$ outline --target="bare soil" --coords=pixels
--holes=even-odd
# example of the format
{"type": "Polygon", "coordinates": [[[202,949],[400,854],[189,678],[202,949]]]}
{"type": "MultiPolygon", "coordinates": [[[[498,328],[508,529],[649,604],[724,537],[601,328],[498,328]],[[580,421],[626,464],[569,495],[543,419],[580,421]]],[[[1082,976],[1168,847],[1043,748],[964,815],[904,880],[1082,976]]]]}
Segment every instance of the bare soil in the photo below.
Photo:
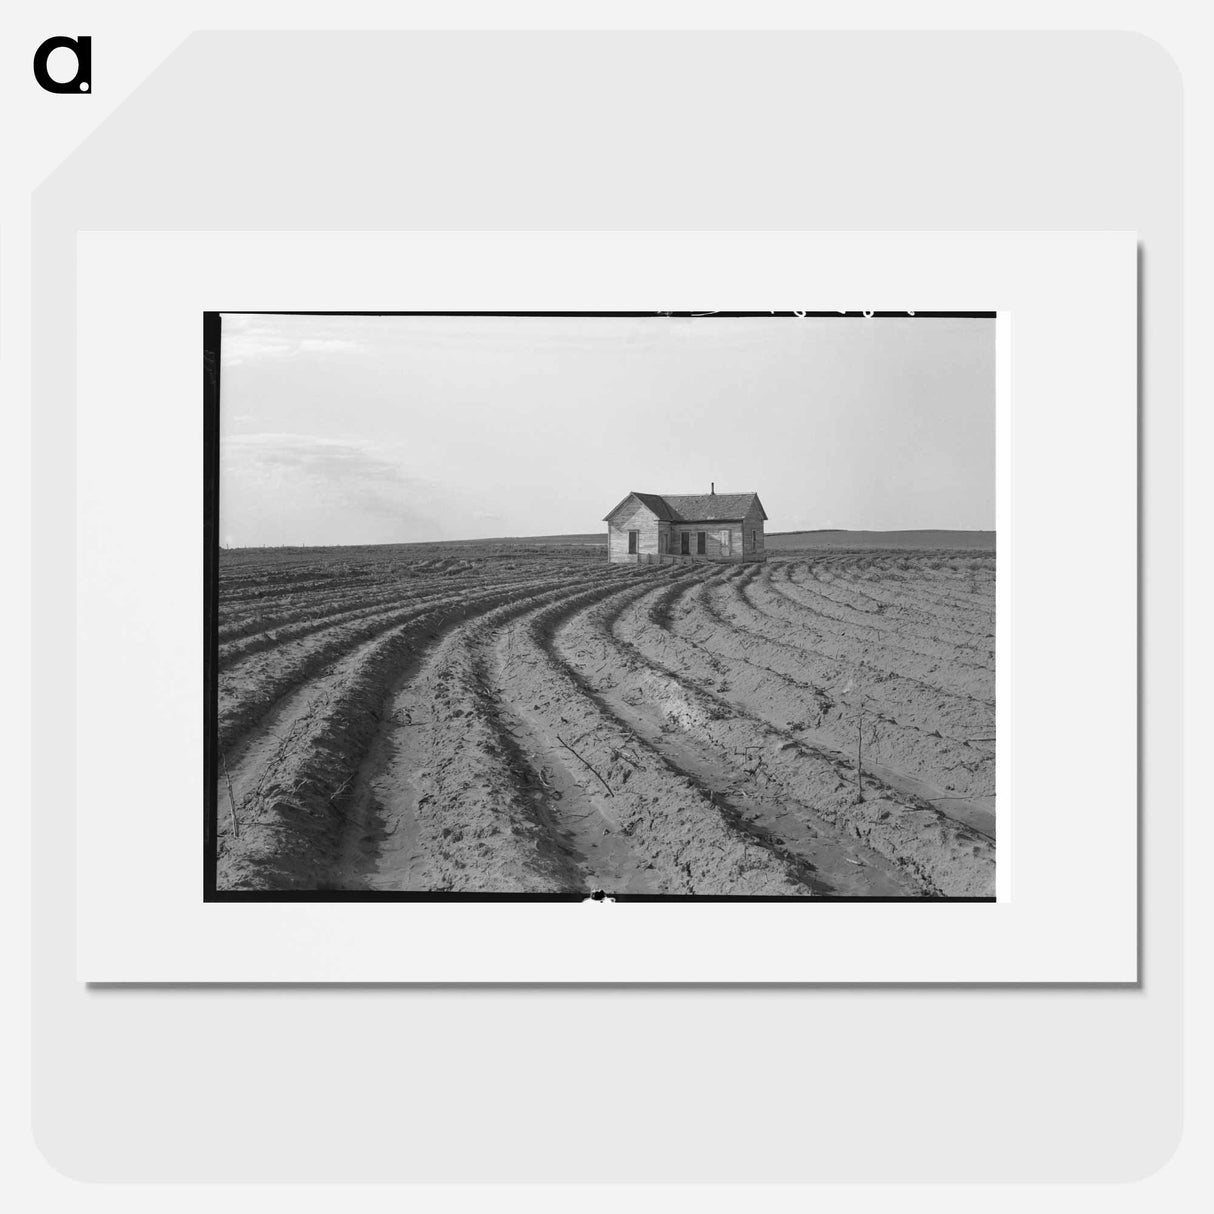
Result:
{"type": "Polygon", "coordinates": [[[601,545],[571,539],[398,547],[237,551],[220,558],[218,880],[219,889],[911,897],[990,896],[994,894],[994,553],[976,549],[789,549],[758,565],[608,566],[601,545]]]}

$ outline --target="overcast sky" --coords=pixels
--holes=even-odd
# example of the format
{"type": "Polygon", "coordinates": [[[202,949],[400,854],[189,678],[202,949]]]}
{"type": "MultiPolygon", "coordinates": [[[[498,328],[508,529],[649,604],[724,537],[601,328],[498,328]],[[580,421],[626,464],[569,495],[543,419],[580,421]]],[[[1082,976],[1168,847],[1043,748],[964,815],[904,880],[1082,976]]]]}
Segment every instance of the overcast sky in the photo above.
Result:
{"type": "Polygon", "coordinates": [[[995,321],[917,318],[448,318],[252,316],[223,315],[221,423],[221,536],[227,545],[377,543],[590,532],[603,529],[602,517],[629,491],[678,493],[758,491],[769,515],[768,532],[804,529],[995,528],[995,321]]]}

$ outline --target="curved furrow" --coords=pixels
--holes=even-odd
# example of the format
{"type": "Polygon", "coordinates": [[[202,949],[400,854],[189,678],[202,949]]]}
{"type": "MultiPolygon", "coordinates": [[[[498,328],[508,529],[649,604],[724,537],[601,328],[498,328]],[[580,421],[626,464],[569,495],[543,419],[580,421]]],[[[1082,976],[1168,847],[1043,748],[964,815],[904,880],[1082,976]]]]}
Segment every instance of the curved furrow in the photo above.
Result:
{"type": "MultiPolygon", "coordinates": [[[[486,591],[483,583],[461,582],[448,586],[433,586],[428,592],[401,592],[381,602],[374,601],[337,612],[307,615],[293,623],[286,623],[228,642],[221,641],[219,652],[219,668],[224,670],[255,654],[353,623],[397,616],[402,612],[421,611],[475,590],[486,591]]],[[[524,591],[535,579],[521,579],[517,581],[498,581],[492,585],[494,591],[512,586],[524,591]]]]}
{"type": "Polygon", "coordinates": [[[822,663],[825,671],[822,681],[831,687],[842,685],[848,678],[839,671],[845,671],[853,677],[862,695],[867,691],[884,700],[884,687],[888,684],[906,685],[905,696],[918,696],[932,705],[942,721],[961,721],[972,717],[983,722],[994,721],[994,702],[985,696],[993,690],[993,680],[971,691],[945,687],[884,663],[885,650],[848,643],[798,617],[790,619],[760,611],[748,596],[729,586],[730,595],[719,606],[732,612],[745,631],[763,636],[793,651],[800,650],[808,663],[822,663]]]}
{"type": "MultiPolygon", "coordinates": [[[[929,584],[912,572],[870,570],[863,574],[864,591],[871,599],[888,606],[898,606],[925,615],[931,620],[950,620],[955,627],[981,635],[989,622],[994,603],[995,579],[972,579],[964,589],[957,587],[959,593],[943,595],[932,589],[929,584]]],[[[824,575],[832,579],[834,585],[844,585],[844,579],[831,570],[822,570],[824,575]]],[[[847,580],[846,585],[857,585],[856,581],[847,580]]]]}
{"type": "Polygon", "coordinates": [[[799,588],[807,595],[826,599],[845,609],[857,612],[860,618],[881,628],[895,627],[904,635],[917,636],[930,641],[952,640],[959,648],[971,648],[989,657],[994,635],[988,631],[991,621],[990,606],[970,624],[957,619],[955,613],[912,603],[907,599],[881,598],[867,589],[861,589],[855,581],[842,579],[822,566],[809,562],[797,562],[785,566],[785,575],[789,588],[799,588]]]}
{"type": "MultiPolygon", "coordinates": [[[[980,652],[988,653],[992,650],[994,638],[993,595],[982,604],[969,611],[938,605],[932,606],[922,601],[914,603],[909,594],[883,592],[885,588],[873,589],[870,582],[864,593],[866,603],[872,605],[860,609],[889,621],[902,620],[912,624],[921,634],[924,630],[939,639],[956,638],[957,643],[974,647],[980,652]]],[[[822,571],[815,571],[812,584],[807,580],[798,578],[795,570],[790,572],[794,581],[804,585],[808,593],[821,593],[828,598],[855,591],[855,583],[844,581],[822,571]]]]}
{"type": "Polygon", "coordinates": [[[670,724],[723,753],[746,756],[749,769],[761,774],[771,796],[806,805],[839,834],[852,836],[895,865],[922,892],[947,896],[992,896],[995,844],[979,829],[950,817],[929,801],[895,789],[864,769],[862,799],[857,794],[858,774],[853,760],[808,740],[796,728],[783,728],[743,711],[734,697],[727,670],[705,651],[703,663],[692,674],[693,649],[665,630],[665,619],[679,593],[678,587],[643,596],[613,620],[605,620],[605,640],[636,659],[630,664],[619,658],[620,669],[633,681],[623,694],[637,703],[654,703],[670,724]]]}
{"type": "Polygon", "coordinates": [[[346,586],[313,595],[291,596],[263,606],[259,612],[243,614],[224,608],[224,622],[218,631],[221,647],[260,633],[279,630],[302,621],[319,621],[339,615],[353,609],[389,605],[409,597],[455,591],[478,583],[477,579],[467,578],[451,583],[433,579],[394,578],[371,587],[351,588],[346,586]]]}
{"type": "Polygon", "coordinates": [[[864,578],[878,597],[893,593],[885,587],[896,586],[899,601],[904,595],[908,603],[925,606],[928,610],[955,610],[985,614],[989,611],[995,578],[995,557],[973,557],[969,568],[951,571],[946,575],[929,567],[921,554],[896,560],[876,562],[869,567],[842,569],[842,574],[864,578]]]}
{"type": "Polygon", "coordinates": [[[405,593],[391,596],[382,601],[375,601],[333,612],[301,613],[300,617],[292,621],[273,624],[251,631],[237,639],[220,641],[218,658],[221,671],[228,670],[247,658],[268,649],[272,649],[360,621],[371,622],[378,618],[387,619],[408,611],[423,610],[434,602],[449,599],[451,595],[418,596],[405,593]]]}
{"type": "Polygon", "coordinates": [[[819,787],[799,786],[774,778],[764,759],[765,744],[771,741],[755,722],[746,725],[733,704],[699,697],[680,670],[676,672],[627,647],[612,634],[611,624],[640,600],[656,596],[660,591],[641,592],[602,601],[562,622],[547,639],[553,655],[599,707],[655,750],[668,767],[690,781],[760,847],[803,866],[804,879],[816,892],[836,896],[920,896],[936,892],[932,883],[894,863],[869,846],[831,811],[820,812],[814,792],[828,799],[839,786],[838,772],[821,766],[813,775],[819,787]],[[712,724],[732,717],[733,725],[712,724]]]}
{"type": "MultiPolygon", "coordinates": [[[[415,620],[461,616],[494,605],[503,598],[524,591],[519,585],[456,595],[442,603],[420,608],[410,605],[388,614],[357,620],[326,632],[287,642],[251,656],[219,673],[218,738],[221,749],[230,748],[240,736],[273,709],[274,704],[308,678],[313,678],[350,651],[415,620]]],[[[531,583],[529,589],[564,586],[568,578],[547,578],[531,583]]],[[[599,572],[601,578],[612,578],[612,574],[599,572]]]]}
{"type": "MultiPolygon", "coordinates": [[[[567,808],[576,815],[588,814],[594,829],[623,836],[633,860],[619,870],[620,854],[587,875],[597,888],[621,893],[647,886],[656,893],[808,896],[823,889],[809,864],[746,819],[688,773],[671,764],[649,740],[608,711],[553,649],[552,636],[564,621],[597,603],[634,596],[636,587],[610,594],[573,596],[519,619],[499,645],[495,691],[525,738],[526,749],[545,771],[563,771],[565,784],[577,786],[581,794],[567,808]]],[[[680,566],[658,577],[676,583],[703,576],[700,567],[680,566]]]]}
{"type": "Polygon", "coordinates": [[[894,719],[909,727],[926,730],[963,743],[977,730],[988,731],[993,725],[993,706],[982,698],[940,689],[917,679],[892,672],[865,657],[857,658],[848,653],[837,656],[805,644],[804,628],[776,620],[756,610],[748,600],[724,587],[707,587],[700,604],[715,628],[722,630],[710,639],[725,652],[783,671],[807,687],[820,690],[829,699],[843,699],[841,689],[851,680],[862,694],[866,685],[894,719]],[[739,643],[730,645],[732,633],[739,643]]]}
{"type": "MultiPolygon", "coordinates": [[[[517,614],[535,603],[571,593],[567,582],[517,599],[515,590],[501,591],[444,611],[432,611],[376,637],[335,664],[324,681],[311,681],[280,705],[266,729],[230,754],[221,754],[218,827],[218,884],[221,889],[325,889],[338,884],[350,851],[352,834],[362,827],[343,799],[360,771],[363,756],[379,735],[388,691],[403,678],[407,679],[435,640],[461,625],[469,616],[498,609],[517,614]]],[[[477,837],[475,824],[451,833],[447,852],[476,847],[493,853],[505,888],[522,891],[559,888],[560,859],[551,852],[544,834],[506,811],[496,830],[477,837]]],[[[459,793],[460,808],[474,807],[478,790],[475,762],[493,763],[493,747],[481,746],[472,717],[450,734],[458,748],[461,738],[471,743],[459,793]]],[[[443,685],[429,687],[432,705],[446,703],[443,685]]],[[[450,862],[455,872],[468,861],[457,853],[450,862]]],[[[434,879],[441,881],[450,877],[440,868],[434,879]]],[[[448,654],[459,646],[446,643],[448,654]]],[[[439,684],[454,677],[449,671],[439,684]]]]}
{"type": "Polygon", "coordinates": [[[993,661],[991,647],[985,643],[980,649],[970,638],[963,640],[958,636],[934,635],[908,625],[898,618],[889,619],[841,605],[816,589],[791,580],[789,564],[770,564],[761,575],[746,585],[752,597],[770,592],[794,607],[809,613],[825,629],[844,639],[907,655],[909,660],[936,662],[949,657],[951,665],[963,670],[988,671],[993,661]]]}
{"type": "MultiPolygon", "coordinates": [[[[588,591],[568,585],[501,605],[451,630],[414,670],[403,671],[387,698],[384,722],[340,804],[350,825],[330,879],[336,887],[463,892],[572,892],[586,889],[577,849],[551,811],[553,788],[528,766],[487,680],[484,649],[516,617],[588,591]]],[[[599,584],[589,593],[608,593],[611,587],[599,584]]]]}
{"type": "Polygon", "coordinates": [[[841,689],[851,680],[858,695],[878,700],[894,715],[907,711],[906,722],[963,742],[974,736],[988,736],[994,724],[994,702],[977,695],[943,689],[933,683],[894,671],[880,664],[881,652],[848,646],[802,623],[793,623],[766,615],[730,586],[713,586],[708,607],[714,618],[741,634],[746,656],[763,644],[779,653],[778,667],[801,678],[807,684],[820,688],[832,699],[843,699],[841,689]]]}
{"type": "Polygon", "coordinates": [[[736,608],[714,604],[711,587],[705,586],[695,602],[696,612],[672,622],[673,633],[700,646],[718,661],[717,676],[724,673],[731,699],[762,719],[786,728],[798,728],[804,736],[841,754],[855,752],[857,726],[863,711],[864,745],[869,763],[888,770],[887,781],[905,774],[924,784],[918,795],[941,801],[961,796],[975,799],[994,795],[994,756],[967,741],[972,736],[987,737],[993,728],[989,712],[977,705],[933,694],[929,700],[918,685],[888,674],[867,694],[841,692],[849,680],[856,683],[856,668],[826,661],[806,651],[745,627],[738,621],[736,608]]]}
{"type": "MultiPolygon", "coordinates": [[[[484,838],[498,839],[505,821],[514,837],[520,821],[532,824],[535,854],[547,857],[549,889],[624,892],[808,892],[786,870],[724,830],[712,805],[651,761],[637,741],[611,728],[537,645],[536,637],[551,621],[618,590],[616,585],[568,588],[525,604],[509,604],[453,632],[391,700],[398,733],[360,775],[363,808],[354,812],[364,824],[377,823],[384,838],[404,839],[364,858],[361,879],[378,888],[460,888],[460,873],[478,882],[497,873],[497,854],[483,851],[484,838]]],[[[517,873],[502,874],[505,885],[517,888],[517,873]]],[[[669,575],[640,574],[642,581],[669,575]]]]}
{"type": "MultiPolygon", "coordinates": [[[[680,596],[655,596],[648,607],[648,619],[662,627],[665,637],[642,637],[633,644],[661,644],[655,658],[695,679],[703,689],[722,696],[768,724],[787,730],[851,762],[862,722],[866,768],[899,792],[934,804],[949,816],[965,822],[986,834],[993,834],[994,757],[983,747],[940,736],[940,729],[901,724],[890,712],[891,699],[913,704],[916,686],[905,681],[894,691],[895,675],[868,681],[855,665],[799,667],[794,663],[799,651],[796,647],[779,648],[764,636],[750,631],[741,643],[730,638],[738,623],[711,612],[704,618],[705,601],[679,603],[680,596]]],[[[980,737],[991,737],[985,712],[971,717],[971,728],[980,737]]],[[[930,709],[932,700],[919,704],[919,713],[930,709]]]]}
{"type": "MultiPolygon", "coordinates": [[[[846,563],[833,560],[828,557],[816,557],[790,563],[797,566],[796,572],[801,575],[800,580],[837,588],[843,593],[868,602],[881,603],[886,601],[874,592],[874,581],[879,585],[890,577],[892,570],[887,568],[885,562],[875,558],[864,562],[846,563]]],[[[921,604],[912,609],[908,604],[899,604],[909,611],[932,618],[921,604]]],[[[853,603],[862,610],[872,610],[853,603]]]]}
{"type": "Polygon", "coordinates": [[[457,577],[475,578],[485,571],[473,565],[443,569],[440,562],[417,562],[388,558],[377,561],[352,561],[335,564],[324,563],[323,572],[317,571],[317,558],[311,558],[297,576],[242,574],[221,567],[220,606],[223,614],[232,615],[243,609],[265,610],[266,600],[321,602],[328,592],[370,592],[395,583],[440,585],[457,577]]]}
{"type": "MultiPolygon", "coordinates": [[[[416,597],[453,593],[465,589],[533,580],[536,572],[532,569],[489,578],[482,572],[460,572],[454,576],[415,575],[405,571],[390,571],[390,576],[377,577],[374,581],[352,587],[348,582],[335,585],[325,590],[300,595],[292,594],[266,600],[254,610],[241,611],[221,601],[222,623],[218,631],[221,646],[261,633],[278,630],[301,621],[319,621],[359,607],[368,608],[416,597]]],[[[554,566],[551,572],[566,572],[554,566]]]]}
{"type": "Polygon", "coordinates": [[[407,548],[242,551],[221,554],[218,850],[220,889],[363,889],[461,893],[911,896],[993,895],[993,778],[993,557],[842,550],[763,565],[695,563],[640,568],[494,543],[473,562],[451,553],[406,560],[407,548]],[[856,762],[857,727],[862,727],[863,766],[856,762]]]}
{"type": "Polygon", "coordinates": [[[767,582],[757,579],[738,587],[739,597],[755,612],[799,633],[806,644],[832,657],[861,661],[870,666],[915,680],[936,691],[984,699],[993,693],[993,673],[985,667],[951,662],[947,646],[940,646],[938,654],[928,655],[915,653],[891,643],[883,636],[861,637],[850,635],[827,617],[782,595],[767,582]]]}
{"type": "MultiPolygon", "coordinates": [[[[236,580],[239,575],[225,574],[220,591],[220,604],[223,609],[230,609],[248,603],[258,603],[264,599],[282,598],[294,595],[309,595],[333,587],[338,574],[311,575],[307,578],[266,580],[262,577],[250,578],[245,581],[236,580]]],[[[344,575],[344,581],[368,579],[372,576],[369,571],[344,575]]]]}

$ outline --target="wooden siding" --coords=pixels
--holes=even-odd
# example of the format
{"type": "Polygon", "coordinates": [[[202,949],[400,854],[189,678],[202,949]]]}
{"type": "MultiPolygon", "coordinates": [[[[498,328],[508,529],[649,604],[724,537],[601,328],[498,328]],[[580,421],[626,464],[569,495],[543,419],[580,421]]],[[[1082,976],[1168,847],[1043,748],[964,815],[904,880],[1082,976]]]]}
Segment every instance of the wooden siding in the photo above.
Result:
{"type": "Polygon", "coordinates": [[[736,522],[712,521],[703,523],[670,523],[673,536],[673,553],[678,556],[681,552],[681,542],[678,536],[689,534],[689,556],[700,555],[701,559],[722,560],[742,559],[741,523],[736,522]],[[698,553],[698,535],[702,532],[705,537],[705,551],[702,555],[698,553]]]}
{"type": "Polygon", "coordinates": [[[608,560],[614,563],[670,563],[708,560],[713,561],[765,560],[763,515],[756,499],[746,517],[742,520],[681,523],[660,521],[654,511],[634,497],[629,497],[608,519],[608,560]],[[637,553],[629,553],[629,533],[632,529],[638,532],[637,553]],[[682,555],[680,537],[684,533],[689,535],[688,554],[682,555]],[[705,552],[699,554],[697,541],[700,531],[705,534],[705,552]]]}
{"type": "Polygon", "coordinates": [[[756,501],[743,521],[744,549],[745,556],[751,559],[765,559],[765,547],[764,524],[763,516],[756,501]]]}
{"type": "Polygon", "coordinates": [[[653,511],[634,499],[628,499],[608,522],[608,554],[610,562],[627,562],[636,560],[636,556],[629,553],[629,530],[639,531],[637,555],[650,554],[657,556],[659,528],[666,525],[660,523],[653,511]]]}

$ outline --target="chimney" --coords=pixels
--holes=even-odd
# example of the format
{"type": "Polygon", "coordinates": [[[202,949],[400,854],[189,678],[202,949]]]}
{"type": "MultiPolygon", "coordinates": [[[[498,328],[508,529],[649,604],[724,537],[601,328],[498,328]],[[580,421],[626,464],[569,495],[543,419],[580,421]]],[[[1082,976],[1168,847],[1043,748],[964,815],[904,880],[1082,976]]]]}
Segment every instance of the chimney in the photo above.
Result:
{"type": "Polygon", "coordinates": [[[711,482],[710,495],[715,495],[715,482],[711,482]]]}

